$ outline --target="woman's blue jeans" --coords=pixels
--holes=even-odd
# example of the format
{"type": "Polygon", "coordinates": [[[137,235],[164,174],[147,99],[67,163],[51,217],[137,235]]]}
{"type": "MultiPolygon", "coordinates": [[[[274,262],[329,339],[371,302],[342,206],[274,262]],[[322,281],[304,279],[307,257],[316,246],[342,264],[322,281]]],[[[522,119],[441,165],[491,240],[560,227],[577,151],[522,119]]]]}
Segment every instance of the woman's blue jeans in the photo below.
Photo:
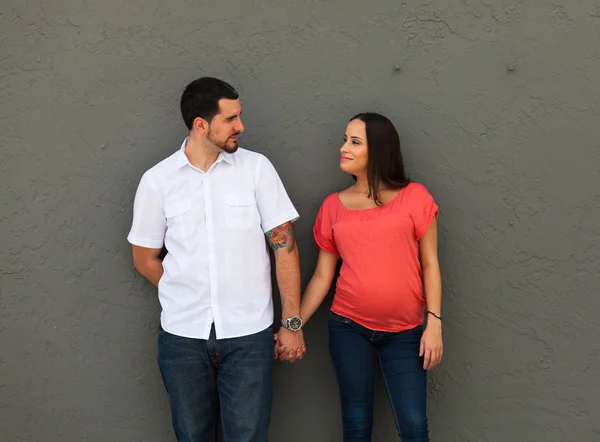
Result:
{"type": "Polygon", "coordinates": [[[380,368],[395,419],[397,430],[403,442],[429,442],[426,412],[426,371],[423,367],[423,358],[418,355],[423,326],[397,333],[374,331],[364,327],[349,319],[331,312],[329,322],[329,347],[338,380],[342,410],[344,442],[370,442],[373,424],[374,394],[377,365],[380,368]]]}

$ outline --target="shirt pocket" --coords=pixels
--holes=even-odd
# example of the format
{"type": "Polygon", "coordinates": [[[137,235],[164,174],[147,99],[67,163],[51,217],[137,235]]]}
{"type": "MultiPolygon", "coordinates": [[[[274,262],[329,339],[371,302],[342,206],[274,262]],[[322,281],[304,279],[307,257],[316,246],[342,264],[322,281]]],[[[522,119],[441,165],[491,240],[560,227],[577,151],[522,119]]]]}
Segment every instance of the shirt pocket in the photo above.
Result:
{"type": "Polygon", "coordinates": [[[167,200],[165,203],[165,214],[167,226],[167,234],[177,239],[187,234],[191,231],[192,223],[191,217],[189,215],[192,208],[192,199],[182,199],[173,201],[167,200]]]}
{"type": "Polygon", "coordinates": [[[224,195],[225,213],[225,221],[227,226],[236,230],[249,230],[258,223],[258,216],[255,198],[253,192],[236,192],[234,193],[228,193],[224,195]]]}

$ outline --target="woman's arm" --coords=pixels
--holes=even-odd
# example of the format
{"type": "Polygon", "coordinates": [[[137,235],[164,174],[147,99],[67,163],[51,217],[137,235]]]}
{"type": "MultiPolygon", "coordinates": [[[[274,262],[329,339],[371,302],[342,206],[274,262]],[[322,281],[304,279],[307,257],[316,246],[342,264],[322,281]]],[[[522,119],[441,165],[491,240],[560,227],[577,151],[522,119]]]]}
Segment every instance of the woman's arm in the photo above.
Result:
{"type": "Polygon", "coordinates": [[[442,324],[440,319],[436,315],[441,317],[441,310],[442,290],[441,275],[438,258],[437,223],[435,217],[427,230],[419,240],[419,248],[424,280],[425,295],[428,313],[427,324],[421,343],[420,355],[424,355],[424,368],[430,370],[440,363],[443,354],[442,331],[442,324]]]}
{"type": "Polygon", "coordinates": [[[338,256],[322,249],[320,249],[317,263],[315,271],[307,287],[301,302],[301,319],[305,325],[321,304],[329,291],[334,278],[338,260],[338,256]]]}

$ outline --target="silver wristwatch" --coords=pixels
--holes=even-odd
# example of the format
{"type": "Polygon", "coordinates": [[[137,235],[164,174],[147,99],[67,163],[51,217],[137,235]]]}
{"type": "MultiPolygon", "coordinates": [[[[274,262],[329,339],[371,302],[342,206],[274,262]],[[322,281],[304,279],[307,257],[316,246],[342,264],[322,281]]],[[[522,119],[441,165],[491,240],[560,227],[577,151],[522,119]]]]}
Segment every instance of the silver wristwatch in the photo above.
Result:
{"type": "Polygon", "coordinates": [[[301,329],[303,324],[301,318],[297,316],[293,316],[287,319],[282,319],[281,324],[284,327],[290,330],[295,332],[301,329]]]}

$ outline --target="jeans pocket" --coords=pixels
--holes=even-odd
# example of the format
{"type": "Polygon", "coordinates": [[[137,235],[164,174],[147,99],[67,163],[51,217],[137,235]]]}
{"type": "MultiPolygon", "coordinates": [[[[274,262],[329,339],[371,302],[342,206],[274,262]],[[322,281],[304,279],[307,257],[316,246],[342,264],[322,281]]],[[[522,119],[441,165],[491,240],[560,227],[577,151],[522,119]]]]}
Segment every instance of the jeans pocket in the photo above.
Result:
{"type": "Polygon", "coordinates": [[[411,332],[421,332],[425,329],[424,328],[423,324],[421,324],[411,329],[406,330],[406,331],[411,332]]]}
{"type": "Polygon", "coordinates": [[[330,312],[329,315],[329,319],[332,321],[341,322],[339,323],[345,324],[347,325],[352,323],[353,321],[348,318],[345,317],[337,314],[333,312],[330,312]]]}
{"type": "Polygon", "coordinates": [[[419,325],[415,327],[407,330],[406,330],[396,333],[411,341],[418,342],[419,342],[423,334],[424,329],[423,325],[419,325]]]}

